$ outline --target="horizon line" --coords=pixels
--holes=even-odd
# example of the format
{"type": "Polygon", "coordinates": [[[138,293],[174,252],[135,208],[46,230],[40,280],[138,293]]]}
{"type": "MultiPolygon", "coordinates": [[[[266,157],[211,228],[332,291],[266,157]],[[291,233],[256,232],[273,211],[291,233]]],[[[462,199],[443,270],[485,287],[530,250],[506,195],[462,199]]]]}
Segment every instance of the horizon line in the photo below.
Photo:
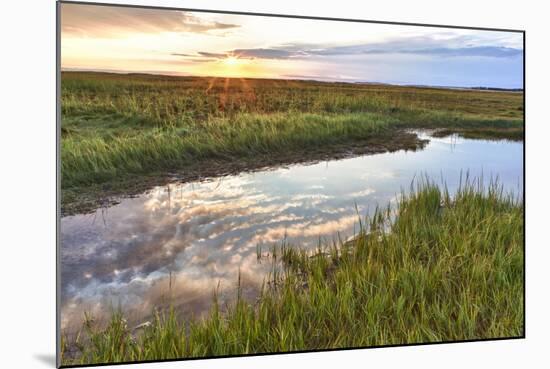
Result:
{"type": "Polygon", "coordinates": [[[279,77],[260,77],[238,76],[224,76],[196,75],[165,71],[128,71],[112,69],[101,69],[70,67],[61,67],[60,72],[102,73],[107,74],[130,75],[146,75],[164,77],[168,77],[183,78],[187,77],[194,78],[217,78],[240,79],[279,80],[284,81],[288,80],[297,81],[308,81],[326,83],[341,83],[353,85],[365,84],[376,85],[384,85],[400,87],[432,88],[443,89],[448,89],[483,90],[499,91],[524,92],[523,86],[519,87],[499,87],[480,85],[460,86],[456,85],[436,85],[417,83],[379,82],[381,81],[355,80],[343,80],[334,78],[318,79],[313,76],[309,77],[305,76],[301,76],[283,78],[279,77]]]}

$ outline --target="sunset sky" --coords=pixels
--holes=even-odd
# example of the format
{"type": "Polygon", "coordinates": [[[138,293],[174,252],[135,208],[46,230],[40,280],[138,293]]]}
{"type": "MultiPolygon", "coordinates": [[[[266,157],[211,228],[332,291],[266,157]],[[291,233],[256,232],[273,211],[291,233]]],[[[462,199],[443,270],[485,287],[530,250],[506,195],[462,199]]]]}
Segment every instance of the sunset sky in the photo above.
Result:
{"type": "Polygon", "coordinates": [[[451,86],[483,86],[507,88],[521,88],[523,84],[523,37],[522,33],[463,30],[440,28],[253,16],[75,4],[62,3],[61,8],[61,64],[63,70],[95,70],[125,72],[142,72],[181,75],[310,79],[353,82],[373,82],[451,86]]]}

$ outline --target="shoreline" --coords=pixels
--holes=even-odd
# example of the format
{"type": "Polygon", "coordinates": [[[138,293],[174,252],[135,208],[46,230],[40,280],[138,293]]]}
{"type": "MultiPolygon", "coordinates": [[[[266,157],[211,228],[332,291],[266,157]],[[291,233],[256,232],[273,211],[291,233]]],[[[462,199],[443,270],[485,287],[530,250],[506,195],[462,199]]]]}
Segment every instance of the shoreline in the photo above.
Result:
{"type": "Polygon", "coordinates": [[[62,189],[62,217],[79,214],[91,213],[100,208],[115,205],[121,199],[135,196],[154,187],[174,183],[178,184],[245,173],[276,169],[281,167],[293,165],[307,165],[325,161],[340,160],[360,156],[394,152],[402,150],[409,151],[422,150],[430,140],[419,138],[416,134],[402,130],[397,130],[391,134],[392,141],[380,142],[380,137],[316,148],[261,155],[253,157],[206,159],[199,161],[195,164],[147,175],[134,175],[128,178],[117,181],[108,181],[102,184],[76,188],[62,189]]]}
{"type": "MultiPolygon", "coordinates": [[[[151,174],[133,175],[129,177],[88,186],[78,186],[61,190],[61,217],[94,212],[100,208],[115,205],[122,199],[138,195],[154,187],[175,183],[184,183],[234,175],[241,173],[274,170],[281,167],[293,165],[307,165],[325,161],[339,160],[361,156],[395,152],[403,150],[408,151],[414,151],[421,150],[429,143],[429,139],[420,139],[417,134],[406,129],[396,129],[372,138],[327,146],[314,149],[306,149],[290,151],[283,153],[264,154],[253,157],[243,157],[209,158],[199,161],[195,164],[151,174]]],[[[417,128],[417,130],[431,130],[431,135],[438,138],[445,137],[455,134],[466,139],[523,141],[509,135],[506,131],[494,132],[474,131],[446,128],[433,129],[425,128],[417,128]]]]}

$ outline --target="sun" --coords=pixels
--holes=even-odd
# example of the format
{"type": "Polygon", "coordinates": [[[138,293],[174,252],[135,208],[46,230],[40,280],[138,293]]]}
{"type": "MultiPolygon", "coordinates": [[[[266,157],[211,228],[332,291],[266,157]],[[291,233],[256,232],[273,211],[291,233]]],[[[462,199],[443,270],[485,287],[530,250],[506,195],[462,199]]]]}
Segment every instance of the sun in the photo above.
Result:
{"type": "Polygon", "coordinates": [[[219,60],[220,64],[219,73],[226,77],[242,77],[245,75],[250,74],[248,70],[250,66],[250,61],[244,58],[240,58],[234,55],[228,55],[224,58],[219,60]]]}
{"type": "Polygon", "coordinates": [[[238,58],[234,56],[227,56],[224,60],[223,58],[223,63],[227,66],[235,66],[239,64],[239,58],[238,58]]]}
{"type": "Polygon", "coordinates": [[[252,77],[260,74],[261,68],[257,61],[246,57],[241,57],[238,55],[228,54],[221,58],[217,59],[212,63],[204,63],[205,70],[204,74],[211,76],[236,78],[252,77]]]}

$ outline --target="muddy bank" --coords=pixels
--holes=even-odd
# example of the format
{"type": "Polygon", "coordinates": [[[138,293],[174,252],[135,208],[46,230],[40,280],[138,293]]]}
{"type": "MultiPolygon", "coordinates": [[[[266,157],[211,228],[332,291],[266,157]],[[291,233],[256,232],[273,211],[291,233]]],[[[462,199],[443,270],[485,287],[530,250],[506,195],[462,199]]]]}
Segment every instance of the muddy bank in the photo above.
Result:
{"type": "Polygon", "coordinates": [[[61,215],[65,216],[84,213],[89,213],[103,207],[108,207],[117,203],[122,198],[135,196],[155,186],[160,186],[169,183],[182,183],[232,175],[244,172],[263,171],[287,165],[300,164],[312,164],[318,162],[343,159],[357,156],[399,151],[400,150],[414,151],[423,149],[429,140],[421,139],[414,133],[399,130],[386,132],[376,137],[342,144],[305,149],[294,149],[283,152],[279,151],[266,155],[256,155],[252,157],[235,157],[231,156],[211,158],[199,161],[194,164],[168,172],[158,172],[115,180],[97,185],[62,188],[61,195],[61,215]]]}

